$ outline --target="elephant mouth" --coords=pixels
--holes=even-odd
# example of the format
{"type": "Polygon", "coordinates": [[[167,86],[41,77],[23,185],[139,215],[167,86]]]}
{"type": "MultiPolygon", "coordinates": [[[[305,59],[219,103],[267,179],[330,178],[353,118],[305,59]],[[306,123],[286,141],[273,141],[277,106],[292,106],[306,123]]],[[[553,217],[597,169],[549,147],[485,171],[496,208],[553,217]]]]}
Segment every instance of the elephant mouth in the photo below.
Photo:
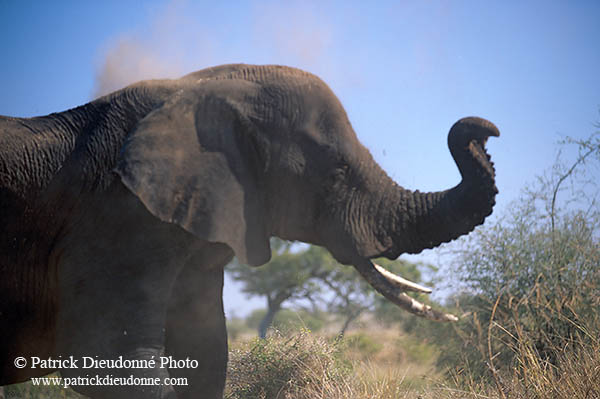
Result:
{"type": "Polygon", "coordinates": [[[374,289],[396,305],[405,310],[418,316],[432,320],[446,322],[459,320],[454,315],[438,311],[406,294],[407,291],[425,293],[429,294],[433,290],[396,275],[365,258],[359,258],[353,265],[361,275],[374,289]]]}

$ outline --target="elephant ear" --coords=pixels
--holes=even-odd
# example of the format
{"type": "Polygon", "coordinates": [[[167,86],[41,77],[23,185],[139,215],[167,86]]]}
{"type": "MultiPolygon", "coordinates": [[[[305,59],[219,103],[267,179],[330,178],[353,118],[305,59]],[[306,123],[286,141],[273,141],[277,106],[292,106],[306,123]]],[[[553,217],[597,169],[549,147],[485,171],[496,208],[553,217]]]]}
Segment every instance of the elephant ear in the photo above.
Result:
{"type": "Polygon", "coordinates": [[[261,194],[258,188],[257,166],[260,161],[258,152],[251,142],[256,137],[254,127],[239,111],[235,104],[220,96],[198,90],[179,91],[163,105],[152,112],[139,122],[124,144],[116,170],[125,186],[137,196],[152,214],[163,221],[177,224],[203,240],[224,243],[231,247],[240,261],[252,265],[260,265],[269,261],[271,254],[261,194]]]}

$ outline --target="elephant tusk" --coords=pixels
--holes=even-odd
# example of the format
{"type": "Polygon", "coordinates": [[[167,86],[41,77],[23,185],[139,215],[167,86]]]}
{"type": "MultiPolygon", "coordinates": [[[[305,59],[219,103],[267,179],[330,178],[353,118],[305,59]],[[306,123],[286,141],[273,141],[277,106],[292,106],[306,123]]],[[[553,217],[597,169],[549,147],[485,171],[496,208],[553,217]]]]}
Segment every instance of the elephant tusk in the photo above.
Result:
{"type": "Polygon", "coordinates": [[[405,282],[408,282],[413,291],[416,291],[415,286],[421,289],[417,291],[429,290],[426,288],[399,277],[366,259],[360,258],[354,265],[357,270],[366,281],[378,292],[398,306],[403,309],[418,316],[437,321],[459,321],[456,316],[433,309],[428,305],[422,303],[407,295],[404,291],[407,290],[405,282]]]}
{"type": "Polygon", "coordinates": [[[397,286],[399,288],[409,291],[426,293],[428,294],[433,291],[429,288],[425,287],[418,284],[409,280],[403,278],[385,269],[379,265],[375,263],[372,264],[378,272],[382,274],[384,278],[390,282],[390,284],[397,286]]]}
{"type": "Polygon", "coordinates": [[[451,314],[440,312],[431,308],[430,306],[424,304],[409,296],[405,293],[399,293],[397,300],[393,300],[397,305],[414,314],[428,319],[436,321],[449,322],[455,322],[459,320],[458,317],[451,314]]]}

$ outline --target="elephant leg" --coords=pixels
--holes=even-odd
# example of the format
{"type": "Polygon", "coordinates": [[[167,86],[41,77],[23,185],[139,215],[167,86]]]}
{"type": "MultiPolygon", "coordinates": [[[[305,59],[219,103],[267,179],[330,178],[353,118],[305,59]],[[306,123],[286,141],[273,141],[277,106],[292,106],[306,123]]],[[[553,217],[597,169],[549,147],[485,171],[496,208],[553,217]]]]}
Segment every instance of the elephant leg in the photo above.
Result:
{"type": "Polygon", "coordinates": [[[70,228],[69,233],[60,243],[59,298],[57,322],[57,354],[64,359],[70,356],[80,360],[79,368],[64,368],[60,370],[63,378],[80,378],[72,388],[92,398],[133,399],[152,399],[177,398],[174,389],[166,380],[169,376],[168,369],[160,366],[160,359],[164,354],[164,344],[168,303],[176,277],[183,266],[195,239],[179,227],[158,221],[148,213],[141,203],[126,190],[117,187],[102,197],[92,198],[86,202],[87,208],[70,228]],[[105,361],[115,360],[136,361],[137,365],[109,367],[83,368],[83,357],[105,361]],[[109,377],[123,379],[117,383],[108,381],[98,384],[85,378],[97,378],[105,379],[109,377]]]}
{"type": "Polygon", "coordinates": [[[187,379],[187,385],[174,386],[179,398],[204,398],[211,399],[222,398],[225,382],[227,363],[227,337],[222,297],[223,281],[223,268],[232,256],[230,250],[222,251],[221,259],[212,260],[211,267],[205,267],[207,261],[193,256],[180,273],[173,289],[167,317],[166,354],[174,359],[192,359],[198,362],[198,368],[172,368],[168,371],[172,377],[182,377],[187,379]]]}
{"type": "Polygon", "coordinates": [[[111,279],[104,279],[96,273],[93,277],[94,292],[88,291],[84,297],[75,295],[71,290],[64,298],[72,303],[67,309],[61,310],[59,321],[59,356],[66,359],[72,356],[79,361],[78,368],[60,368],[61,375],[77,391],[92,398],[147,399],[177,398],[173,387],[164,383],[169,376],[168,369],[160,367],[160,357],[164,355],[164,336],[167,295],[156,280],[144,280],[141,285],[126,276],[120,275],[119,280],[132,282],[128,288],[111,279]],[[122,359],[125,363],[129,361],[136,361],[138,365],[113,365],[90,367],[92,359],[101,361],[122,359]]]}

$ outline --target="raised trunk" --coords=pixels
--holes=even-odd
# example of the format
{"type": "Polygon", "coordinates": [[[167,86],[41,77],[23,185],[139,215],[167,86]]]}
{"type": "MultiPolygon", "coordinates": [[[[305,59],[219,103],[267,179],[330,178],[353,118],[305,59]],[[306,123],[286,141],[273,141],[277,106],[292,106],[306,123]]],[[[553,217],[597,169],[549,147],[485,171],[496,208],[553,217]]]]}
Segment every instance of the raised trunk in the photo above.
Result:
{"type": "MultiPolygon", "coordinates": [[[[393,260],[403,253],[418,253],[425,249],[432,248],[472,231],[477,225],[482,224],[486,216],[491,214],[497,192],[494,179],[494,169],[489,156],[485,150],[485,144],[488,136],[499,136],[499,130],[490,122],[480,118],[471,117],[462,119],[455,123],[449,132],[448,141],[449,148],[462,176],[462,182],[450,190],[432,193],[412,192],[396,185],[390,181],[379,202],[378,210],[372,221],[365,223],[372,232],[375,238],[367,241],[362,247],[358,246],[358,256],[352,262],[361,275],[380,293],[401,307],[420,316],[439,321],[449,321],[458,320],[454,316],[438,312],[408,296],[404,291],[416,290],[413,284],[409,284],[370,262],[369,258],[385,256],[393,260]]],[[[416,291],[426,292],[423,288],[416,291]]],[[[371,212],[361,212],[367,215],[371,212]]]]}
{"type": "Polygon", "coordinates": [[[478,225],[482,224],[486,216],[491,214],[497,192],[494,179],[494,169],[489,156],[485,150],[485,143],[488,137],[500,135],[497,128],[488,121],[478,118],[464,118],[457,122],[450,131],[448,138],[448,145],[462,177],[461,183],[449,190],[430,193],[412,192],[396,185],[393,197],[395,204],[391,204],[387,210],[394,210],[392,215],[386,218],[391,221],[385,237],[393,244],[382,255],[394,259],[403,253],[418,253],[425,249],[434,248],[442,243],[450,241],[470,232],[478,225]]]}

